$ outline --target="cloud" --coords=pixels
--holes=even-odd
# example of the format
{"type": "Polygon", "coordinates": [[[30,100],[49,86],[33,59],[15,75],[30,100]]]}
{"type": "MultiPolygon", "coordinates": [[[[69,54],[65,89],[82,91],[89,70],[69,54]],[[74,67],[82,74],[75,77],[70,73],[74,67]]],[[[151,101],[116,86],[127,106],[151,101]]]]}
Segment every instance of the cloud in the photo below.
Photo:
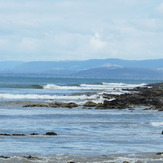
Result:
{"type": "Polygon", "coordinates": [[[90,44],[93,50],[93,51],[97,52],[102,50],[107,46],[107,42],[103,41],[101,38],[100,34],[96,32],[94,36],[90,38],[90,44]]]}
{"type": "Polygon", "coordinates": [[[163,12],[163,5],[162,0],[152,1],[154,0],[116,0],[112,1],[104,0],[96,0],[92,1],[84,0],[55,0],[57,1],[51,0],[46,1],[42,0],[36,1],[38,0],[1,0],[0,5],[0,59],[10,58],[17,60],[66,60],[100,58],[106,58],[113,57],[131,59],[160,58],[162,57],[163,27],[163,21],[160,16],[163,12]]]}
{"type": "Polygon", "coordinates": [[[163,3],[160,3],[158,7],[157,6],[157,11],[161,14],[163,14],[163,3]]]}

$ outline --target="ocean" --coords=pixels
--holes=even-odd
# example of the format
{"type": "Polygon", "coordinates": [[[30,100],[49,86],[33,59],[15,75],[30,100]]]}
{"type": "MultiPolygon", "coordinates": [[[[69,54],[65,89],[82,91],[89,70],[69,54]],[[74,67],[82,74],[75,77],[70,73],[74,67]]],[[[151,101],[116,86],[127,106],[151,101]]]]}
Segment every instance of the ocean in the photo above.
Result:
{"type": "MultiPolygon", "coordinates": [[[[148,154],[150,153],[163,152],[163,148],[162,144],[163,140],[163,136],[161,133],[163,129],[163,113],[161,112],[149,110],[144,110],[144,107],[138,107],[134,110],[125,109],[121,110],[107,110],[83,109],[82,104],[88,101],[92,101],[98,103],[103,102],[104,98],[102,96],[103,93],[117,94],[126,93],[123,89],[126,88],[133,88],[139,86],[143,86],[150,83],[162,82],[163,81],[140,80],[85,79],[57,78],[19,77],[0,77],[0,134],[11,134],[11,136],[0,135],[0,155],[9,157],[11,158],[0,158],[0,162],[30,162],[30,160],[23,157],[30,155],[39,157],[34,162],[65,162],[71,160],[78,160],[78,162],[97,162],[107,162],[111,161],[120,162],[123,160],[134,161],[138,158],[142,160],[145,158],[140,154],[144,153],[148,154]],[[24,105],[32,103],[50,103],[55,101],[68,102],[75,102],[82,105],[73,109],[65,108],[31,107],[23,107],[24,105]],[[47,132],[54,132],[58,135],[52,136],[46,135],[47,132]],[[12,136],[15,134],[25,134],[25,136],[12,136]],[[38,135],[30,135],[33,133],[38,133],[38,135]]],[[[163,158],[158,158],[157,162],[162,161],[163,163],[163,158]]],[[[149,160],[152,162],[153,157],[149,160]]]]}

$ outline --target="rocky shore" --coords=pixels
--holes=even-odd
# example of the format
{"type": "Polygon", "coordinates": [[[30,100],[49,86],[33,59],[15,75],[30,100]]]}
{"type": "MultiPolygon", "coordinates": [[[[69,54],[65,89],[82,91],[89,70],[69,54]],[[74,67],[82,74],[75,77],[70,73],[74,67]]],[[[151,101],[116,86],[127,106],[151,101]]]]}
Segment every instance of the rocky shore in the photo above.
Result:
{"type": "Polygon", "coordinates": [[[144,106],[148,107],[148,109],[163,111],[163,83],[158,83],[154,84],[150,84],[143,87],[137,87],[133,89],[128,89],[129,93],[125,94],[118,95],[104,94],[105,99],[106,99],[103,104],[102,107],[96,108],[99,109],[120,109],[133,108],[136,106],[144,106]],[[113,98],[114,99],[110,101],[111,98],[113,98]]]}
{"type": "MultiPolygon", "coordinates": [[[[103,98],[106,99],[102,102],[104,103],[97,103],[90,101],[89,101],[82,105],[82,106],[83,109],[93,109],[91,108],[100,109],[127,109],[125,108],[133,109],[137,106],[144,106],[148,108],[146,109],[151,109],[161,111],[163,111],[163,83],[157,83],[153,84],[150,84],[143,87],[137,87],[133,89],[126,89],[124,90],[129,92],[124,94],[119,95],[107,94],[103,94],[103,98]]],[[[29,104],[22,106],[25,107],[42,107],[61,108],[72,108],[80,106],[80,105],[74,102],[55,102],[57,101],[46,104],[29,104]]]]}

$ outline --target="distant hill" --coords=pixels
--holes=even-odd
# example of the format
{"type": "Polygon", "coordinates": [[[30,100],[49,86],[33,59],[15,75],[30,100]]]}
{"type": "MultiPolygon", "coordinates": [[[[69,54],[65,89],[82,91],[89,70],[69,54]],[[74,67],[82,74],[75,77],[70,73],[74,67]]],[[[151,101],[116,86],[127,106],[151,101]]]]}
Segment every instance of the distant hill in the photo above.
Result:
{"type": "Polygon", "coordinates": [[[81,71],[73,75],[74,77],[91,78],[101,78],[118,79],[158,79],[162,80],[163,78],[163,70],[148,69],[142,68],[137,68],[119,67],[102,67],[100,68],[89,69],[87,70],[81,71]]]}
{"type": "Polygon", "coordinates": [[[85,77],[106,78],[142,78],[163,79],[163,73],[162,75],[163,67],[163,59],[147,60],[132,60],[112,59],[91,59],[93,60],[77,61],[36,61],[30,62],[2,61],[0,63],[0,75],[24,75],[41,76],[45,76],[70,77],[85,77]]]}
{"type": "Polygon", "coordinates": [[[118,66],[127,67],[140,68],[159,69],[163,69],[163,59],[151,60],[130,60],[112,59],[92,59],[94,60],[78,61],[42,61],[28,62],[24,62],[16,65],[12,70],[16,72],[23,72],[27,73],[34,72],[38,73],[43,72],[53,72],[62,70],[71,71],[77,71],[84,70],[92,68],[103,67],[109,67],[114,65],[118,66]]]}
{"type": "Polygon", "coordinates": [[[0,61],[0,70],[1,72],[12,71],[15,67],[20,65],[24,63],[25,62],[17,61],[0,61]]]}

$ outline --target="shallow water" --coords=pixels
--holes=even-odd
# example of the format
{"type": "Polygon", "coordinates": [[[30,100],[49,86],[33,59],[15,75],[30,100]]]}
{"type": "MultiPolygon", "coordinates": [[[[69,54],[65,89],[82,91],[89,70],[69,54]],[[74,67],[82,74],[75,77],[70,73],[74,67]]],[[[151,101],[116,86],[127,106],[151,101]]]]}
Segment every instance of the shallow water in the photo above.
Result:
{"type": "Polygon", "coordinates": [[[70,109],[56,108],[58,109],[50,108],[19,108],[21,109],[13,108],[0,108],[0,133],[19,133],[27,135],[18,137],[14,136],[0,136],[0,151],[1,155],[12,155],[24,153],[25,154],[37,154],[41,155],[56,154],[92,154],[125,153],[153,152],[158,152],[163,150],[161,142],[163,141],[162,131],[163,123],[162,125],[163,114],[162,112],[152,111],[146,111],[139,109],[134,111],[126,110],[84,110],[80,108],[70,109]],[[43,134],[50,131],[56,132],[58,136],[48,136],[43,134]],[[29,135],[32,133],[39,133],[39,135],[29,135]]]}

